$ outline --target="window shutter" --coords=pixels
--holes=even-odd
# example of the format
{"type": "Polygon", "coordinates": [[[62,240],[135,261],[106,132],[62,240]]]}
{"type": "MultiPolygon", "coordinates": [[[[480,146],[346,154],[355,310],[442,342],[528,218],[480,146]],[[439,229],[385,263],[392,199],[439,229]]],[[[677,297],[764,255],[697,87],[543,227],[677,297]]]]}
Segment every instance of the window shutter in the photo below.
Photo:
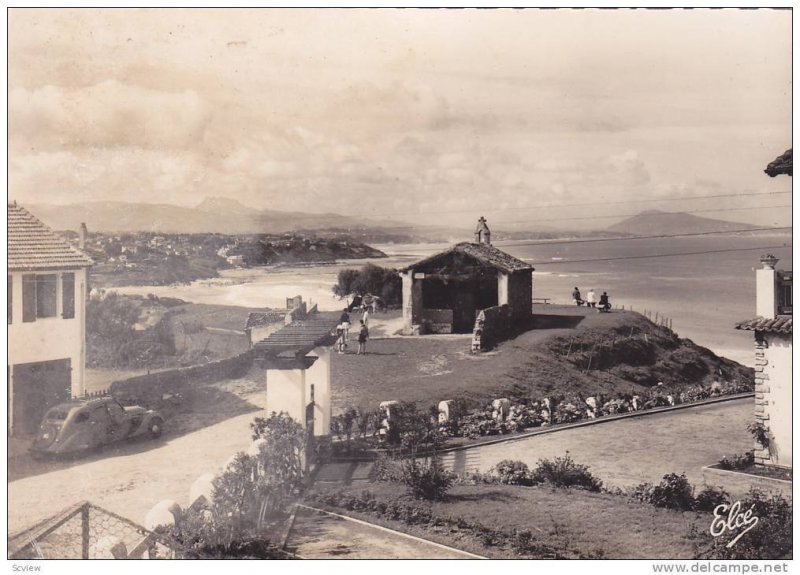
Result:
{"type": "Polygon", "coordinates": [[[33,322],[36,318],[36,276],[32,274],[23,276],[23,322],[33,322]]]}
{"type": "Polygon", "coordinates": [[[64,273],[62,276],[62,317],[66,319],[70,319],[75,317],[75,273],[64,273]]]}

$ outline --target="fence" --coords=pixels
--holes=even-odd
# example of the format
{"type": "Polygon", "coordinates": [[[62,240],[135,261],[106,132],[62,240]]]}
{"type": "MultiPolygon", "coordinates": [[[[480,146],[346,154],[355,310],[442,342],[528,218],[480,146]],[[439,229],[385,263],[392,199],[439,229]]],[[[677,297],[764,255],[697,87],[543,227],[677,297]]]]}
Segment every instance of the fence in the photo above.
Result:
{"type": "Polygon", "coordinates": [[[178,558],[180,554],[176,551],[176,547],[165,538],[123,517],[85,501],[73,506],[21,533],[10,538],[8,544],[8,559],[103,559],[124,558],[129,559],[146,558],[178,558]]]}
{"type": "MultiPolygon", "coordinates": [[[[639,312],[655,324],[672,330],[672,318],[665,315],[657,311],[645,309],[643,311],[639,312]]],[[[614,309],[625,311],[626,307],[623,305],[614,309]]],[[[636,312],[633,306],[628,306],[628,311],[636,312]]]]}

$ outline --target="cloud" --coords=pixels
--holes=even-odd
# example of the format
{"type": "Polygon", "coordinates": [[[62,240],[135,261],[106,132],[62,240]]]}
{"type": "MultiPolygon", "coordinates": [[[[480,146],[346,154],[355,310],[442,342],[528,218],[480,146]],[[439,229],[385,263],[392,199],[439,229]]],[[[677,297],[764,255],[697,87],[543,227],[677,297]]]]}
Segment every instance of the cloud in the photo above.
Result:
{"type": "Polygon", "coordinates": [[[30,90],[19,86],[9,92],[9,136],[16,146],[50,150],[88,147],[121,148],[139,147],[149,149],[181,149],[190,147],[203,140],[205,130],[212,116],[211,108],[196,91],[190,90],[175,92],[159,91],[126,84],[113,80],[108,80],[87,87],[67,88],[49,85],[30,90]]]}

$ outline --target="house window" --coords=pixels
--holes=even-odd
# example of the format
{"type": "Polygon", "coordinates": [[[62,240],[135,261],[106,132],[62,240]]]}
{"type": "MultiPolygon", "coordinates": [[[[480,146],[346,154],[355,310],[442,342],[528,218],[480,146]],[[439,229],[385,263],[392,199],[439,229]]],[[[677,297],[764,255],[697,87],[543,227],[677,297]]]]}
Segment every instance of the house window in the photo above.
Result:
{"type": "Polygon", "coordinates": [[[54,274],[49,274],[45,275],[36,275],[37,302],[36,306],[37,312],[37,318],[55,317],[57,313],[57,276],[54,274]]]}
{"type": "Polygon", "coordinates": [[[12,288],[13,286],[12,276],[8,275],[7,278],[8,283],[7,288],[7,303],[8,325],[12,324],[13,310],[12,288]]]}
{"type": "Polygon", "coordinates": [[[23,276],[23,322],[30,322],[34,321],[38,318],[55,317],[57,313],[57,278],[56,274],[36,275],[31,274],[23,276]]]}
{"type": "Polygon", "coordinates": [[[62,317],[66,319],[70,319],[75,317],[75,273],[64,273],[62,276],[62,317]]]}

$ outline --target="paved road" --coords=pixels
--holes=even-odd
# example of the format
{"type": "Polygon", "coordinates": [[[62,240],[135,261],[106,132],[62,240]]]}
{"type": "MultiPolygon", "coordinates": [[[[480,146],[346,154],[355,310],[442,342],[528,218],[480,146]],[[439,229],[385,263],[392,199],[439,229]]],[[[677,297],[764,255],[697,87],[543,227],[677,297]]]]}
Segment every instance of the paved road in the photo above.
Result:
{"type": "Polygon", "coordinates": [[[504,443],[477,447],[459,458],[469,468],[486,471],[503,459],[521,460],[533,467],[540,458],[551,458],[564,455],[568,451],[576,462],[590,466],[592,472],[608,485],[625,486],[635,485],[644,481],[657,482],[668,472],[685,473],[691,482],[700,486],[703,482],[701,467],[717,462],[724,455],[740,454],[752,448],[753,441],[745,426],[752,420],[753,398],[746,398],[722,403],[586,426],[504,443]]]}
{"type": "Polygon", "coordinates": [[[399,533],[321,512],[304,509],[299,511],[288,541],[288,547],[302,557],[308,559],[458,559],[473,558],[469,554],[399,533]]]}

